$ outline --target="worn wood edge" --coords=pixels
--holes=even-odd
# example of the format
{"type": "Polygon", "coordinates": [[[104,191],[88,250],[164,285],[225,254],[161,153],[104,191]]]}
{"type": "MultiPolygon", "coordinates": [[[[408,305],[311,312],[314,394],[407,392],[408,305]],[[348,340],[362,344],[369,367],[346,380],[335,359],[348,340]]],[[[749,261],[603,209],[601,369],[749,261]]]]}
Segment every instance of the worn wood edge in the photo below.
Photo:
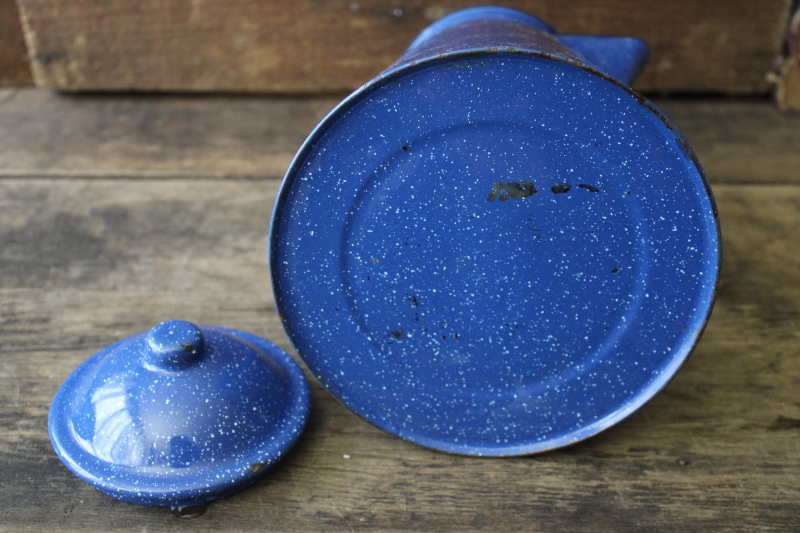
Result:
{"type": "Polygon", "coordinates": [[[782,64],[780,68],[780,75],[774,80],[777,86],[776,91],[776,99],[779,109],[784,112],[789,113],[800,113],[800,58],[787,58],[782,64]]]}
{"type": "Polygon", "coordinates": [[[780,110],[786,113],[795,113],[800,114],[800,3],[795,2],[794,13],[786,26],[787,30],[781,54],[776,58],[777,68],[768,74],[768,80],[775,85],[775,99],[780,110]]]}
{"type": "Polygon", "coordinates": [[[32,85],[33,79],[30,62],[28,56],[26,43],[24,38],[18,5],[15,0],[0,0],[0,86],[25,86],[32,85]]]}

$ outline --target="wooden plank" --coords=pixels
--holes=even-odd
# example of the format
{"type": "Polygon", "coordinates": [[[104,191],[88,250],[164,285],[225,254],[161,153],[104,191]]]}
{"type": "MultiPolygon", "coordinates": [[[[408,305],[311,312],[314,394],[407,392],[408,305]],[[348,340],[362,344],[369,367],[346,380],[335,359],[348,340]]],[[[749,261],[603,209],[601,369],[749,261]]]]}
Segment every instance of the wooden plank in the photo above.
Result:
{"type": "MultiPolygon", "coordinates": [[[[400,3],[388,0],[285,0],[266,2],[255,0],[142,0],[132,3],[126,0],[84,0],[76,3],[57,0],[20,0],[37,85],[69,91],[102,90],[322,92],[350,90],[369,80],[399,57],[406,45],[429,23],[451,11],[476,3],[471,0],[410,0],[400,3]]],[[[499,3],[527,11],[547,21],[564,33],[588,33],[637,36],[646,40],[652,49],[651,61],[636,87],[646,91],[681,91],[739,93],[765,93],[769,87],[765,79],[772,57],[778,52],[791,0],[735,0],[714,2],[634,0],[560,2],[556,0],[508,0],[499,3]]]]}
{"type": "MultiPolygon", "coordinates": [[[[312,98],[147,96],[63,95],[41,90],[0,91],[0,156],[0,176],[79,176],[280,178],[309,132],[341,98],[337,97],[312,98]]],[[[769,102],[704,100],[699,101],[656,99],[656,104],[682,130],[697,153],[713,183],[800,183],[800,129],[795,119],[781,115],[769,102]]]]}
{"type": "Polygon", "coordinates": [[[800,123],[796,118],[782,115],[771,102],[710,100],[704,101],[661,100],[656,99],[655,103],[674,124],[681,130],[698,156],[709,178],[712,183],[800,183],[800,123]]]}
{"type": "MultiPolygon", "coordinates": [[[[456,531],[461,530],[629,532],[794,531],[800,522],[800,402],[798,398],[800,319],[800,185],[715,186],[724,234],[725,257],[717,307],[697,351],[665,391],[628,420],[597,437],[573,447],[533,457],[497,460],[461,457],[426,450],[386,434],[356,417],[314,385],[312,421],[300,442],[271,476],[248,490],[211,505],[205,514],[187,524],[195,531],[456,531]]],[[[266,229],[278,181],[81,179],[65,180],[0,179],[0,354],[0,519],[2,531],[176,531],[187,526],[164,509],[134,506],[106,497],[68,472],[51,451],[46,431],[47,408],[59,384],[77,364],[110,341],[147,329],[160,319],[179,317],[248,330],[267,336],[287,348],[270,299],[265,250],[266,229]]]]}
{"type": "Polygon", "coordinates": [[[42,90],[5,91],[0,94],[6,101],[0,108],[0,175],[41,176],[121,176],[168,177],[172,176],[270,178],[281,178],[303,140],[331,108],[338,102],[339,98],[291,98],[152,96],[62,95],[42,90]]]}
{"type": "Polygon", "coordinates": [[[28,59],[27,48],[24,40],[18,8],[15,0],[0,0],[0,86],[18,86],[31,85],[33,81],[30,63],[28,59]]]}

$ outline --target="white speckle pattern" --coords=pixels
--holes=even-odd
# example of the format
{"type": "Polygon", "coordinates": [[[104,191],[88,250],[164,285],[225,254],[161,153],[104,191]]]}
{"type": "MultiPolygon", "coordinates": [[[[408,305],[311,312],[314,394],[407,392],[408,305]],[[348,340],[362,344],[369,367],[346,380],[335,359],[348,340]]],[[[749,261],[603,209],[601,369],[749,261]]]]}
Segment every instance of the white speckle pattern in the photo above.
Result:
{"type": "Polygon", "coordinates": [[[310,368],[331,393],[362,417],[401,437],[426,446],[463,454],[503,455],[539,452],[589,437],[629,415],[662,388],[677,371],[699,338],[713,303],[720,258],[716,213],[706,179],[683,140],[657,111],[620,86],[577,66],[532,55],[499,52],[450,57],[398,68],[346,99],[309,138],[287,174],[273,217],[270,250],[275,296],[290,338],[310,368]]]}
{"type": "Polygon", "coordinates": [[[51,406],[49,425],[51,439],[58,456],[74,473],[107,494],[137,504],[180,507],[203,504],[244,488],[262,477],[296,441],[307,420],[310,403],[309,387],[299,366],[285,352],[268,341],[245,332],[209,326],[199,328],[185,321],[168,321],[150,331],[119,342],[95,354],[72,373],[59,390],[51,406]]]}

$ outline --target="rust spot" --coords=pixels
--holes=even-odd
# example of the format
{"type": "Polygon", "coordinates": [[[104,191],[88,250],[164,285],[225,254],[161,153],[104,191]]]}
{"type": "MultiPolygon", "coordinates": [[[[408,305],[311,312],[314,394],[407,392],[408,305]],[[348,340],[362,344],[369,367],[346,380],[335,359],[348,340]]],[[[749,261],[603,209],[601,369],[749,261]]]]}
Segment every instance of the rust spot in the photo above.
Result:
{"type": "Polygon", "coordinates": [[[494,201],[496,196],[499,195],[499,201],[507,201],[509,197],[516,199],[520,199],[531,196],[538,192],[535,188],[533,183],[525,181],[523,181],[521,185],[515,182],[494,182],[492,191],[489,194],[487,200],[491,202],[494,201]]]}
{"type": "Polygon", "coordinates": [[[249,471],[252,473],[256,473],[263,469],[267,464],[267,462],[255,462],[257,463],[252,463],[249,467],[249,471]]]}

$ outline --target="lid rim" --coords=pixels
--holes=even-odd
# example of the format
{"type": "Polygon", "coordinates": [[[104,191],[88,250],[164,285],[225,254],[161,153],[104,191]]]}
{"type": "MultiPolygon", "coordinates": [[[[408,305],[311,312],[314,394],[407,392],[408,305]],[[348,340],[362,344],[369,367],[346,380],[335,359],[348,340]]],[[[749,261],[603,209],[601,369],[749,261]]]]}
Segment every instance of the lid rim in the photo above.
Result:
{"type": "Polygon", "coordinates": [[[48,414],[48,430],[51,443],[58,457],[70,471],[106,494],[131,503],[159,506],[184,506],[205,503],[224,497],[254,483],[267,474],[298,440],[310,414],[310,390],[302,370],[292,357],[266,339],[238,330],[213,326],[199,326],[205,334],[213,332],[233,337],[253,346],[257,351],[252,352],[260,358],[270,360],[284,371],[289,397],[277,431],[243,456],[232,460],[220,460],[217,468],[227,468],[224,476],[218,476],[208,463],[193,469],[167,466],[141,467],[114,464],[99,458],[83,448],[72,436],[69,420],[71,394],[84,377],[106,357],[121,347],[146,337],[146,332],[119,341],[95,353],[68,376],[55,395],[48,414]],[[156,473],[141,470],[160,470],[156,473]],[[232,474],[233,468],[241,470],[232,474]]]}

